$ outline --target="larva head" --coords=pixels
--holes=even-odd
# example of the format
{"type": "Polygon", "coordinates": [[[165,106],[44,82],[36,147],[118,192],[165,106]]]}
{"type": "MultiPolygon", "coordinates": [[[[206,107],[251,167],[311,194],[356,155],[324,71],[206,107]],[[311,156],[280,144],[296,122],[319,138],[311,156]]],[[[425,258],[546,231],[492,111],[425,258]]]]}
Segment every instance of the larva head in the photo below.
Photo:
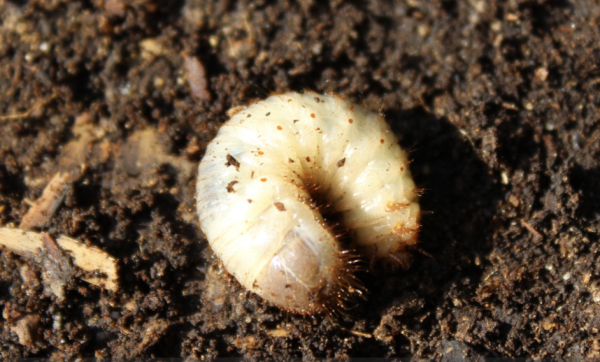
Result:
{"type": "Polygon", "coordinates": [[[332,253],[327,264],[323,265],[321,258],[308,248],[304,239],[294,231],[290,231],[284,240],[284,247],[274,256],[257,277],[253,286],[259,293],[272,302],[287,309],[300,312],[313,313],[321,310],[321,304],[331,296],[331,286],[335,275],[340,268],[339,262],[332,253]]]}
{"type": "Polygon", "coordinates": [[[311,314],[322,312],[332,313],[345,307],[347,296],[360,293],[362,289],[352,276],[345,275],[354,272],[354,260],[341,251],[335,237],[316,220],[313,213],[307,205],[300,203],[296,205],[288,205],[287,208],[294,213],[292,221],[295,225],[283,236],[281,246],[274,256],[267,262],[256,276],[251,289],[271,302],[284,308],[295,312],[311,314]]]}

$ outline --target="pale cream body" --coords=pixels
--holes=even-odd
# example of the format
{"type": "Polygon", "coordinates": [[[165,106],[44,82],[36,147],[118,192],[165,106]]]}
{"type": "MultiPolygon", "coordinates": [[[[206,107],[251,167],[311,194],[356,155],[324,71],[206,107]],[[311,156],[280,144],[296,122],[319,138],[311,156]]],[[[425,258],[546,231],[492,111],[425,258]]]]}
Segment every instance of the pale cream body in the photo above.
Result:
{"type": "Polygon", "coordinates": [[[357,254],[372,261],[391,258],[397,260],[405,257],[404,246],[415,244],[418,231],[419,208],[415,186],[408,167],[407,153],[401,149],[394,134],[381,116],[337,96],[289,93],[270,97],[239,111],[224,125],[209,146],[199,168],[197,187],[197,208],[202,228],[211,246],[226,268],[245,287],[284,308],[301,312],[314,312],[322,309],[323,299],[339,292],[339,283],[346,270],[337,240],[324,223],[319,208],[311,207],[311,190],[326,200],[333,212],[339,213],[357,254]]]}

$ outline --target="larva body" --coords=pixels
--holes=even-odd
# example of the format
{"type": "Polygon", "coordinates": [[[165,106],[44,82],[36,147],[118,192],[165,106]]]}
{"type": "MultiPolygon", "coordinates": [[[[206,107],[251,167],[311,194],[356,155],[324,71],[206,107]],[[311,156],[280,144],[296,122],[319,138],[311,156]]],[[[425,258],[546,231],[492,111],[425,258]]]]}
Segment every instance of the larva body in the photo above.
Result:
{"type": "Polygon", "coordinates": [[[372,262],[385,259],[395,262],[407,262],[405,247],[416,243],[420,211],[415,188],[408,166],[407,153],[401,149],[394,134],[381,116],[337,96],[288,93],[270,97],[237,112],[223,125],[215,139],[211,142],[200,164],[197,186],[197,205],[201,226],[211,246],[226,268],[243,286],[285,309],[303,313],[313,313],[335,309],[353,292],[352,258],[348,257],[347,250],[372,262]],[[328,222],[328,215],[336,215],[351,243],[342,247],[328,222]]]}

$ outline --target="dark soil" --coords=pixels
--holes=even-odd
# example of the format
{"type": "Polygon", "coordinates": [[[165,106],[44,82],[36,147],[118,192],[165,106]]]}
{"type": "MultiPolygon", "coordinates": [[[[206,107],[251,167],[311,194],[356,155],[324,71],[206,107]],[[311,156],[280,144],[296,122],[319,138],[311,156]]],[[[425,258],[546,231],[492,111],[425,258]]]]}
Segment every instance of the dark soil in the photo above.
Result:
{"type": "Polygon", "coordinates": [[[595,1],[530,0],[406,1],[301,0],[297,1],[44,0],[0,2],[0,226],[16,226],[64,161],[66,144],[74,139],[75,120],[90,123],[96,130],[96,143],[78,179],[70,184],[64,203],[44,230],[53,235],[66,234],[101,248],[119,259],[121,287],[118,293],[104,292],[80,280],[71,284],[64,302],[48,295],[36,280],[23,281],[24,265],[39,271],[39,266],[4,249],[0,253],[0,357],[185,357],[209,358],[234,356],[286,358],[406,356],[427,357],[600,357],[600,67],[600,8],[595,1]],[[404,146],[412,150],[412,173],[423,188],[421,248],[434,257],[415,252],[411,268],[386,275],[366,275],[369,297],[354,313],[334,323],[323,316],[302,316],[285,313],[242,289],[224,273],[200,232],[194,208],[194,175],[181,174],[185,164],[197,164],[230,107],[285,90],[336,92],[385,114],[404,146]],[[131,136],[142,130],[154,130],[165,155],[140,165],[128,153],[131,136]],[[184,56],[196,57],[206,70],[210,100],[194,98],[186,78],[184,56]],[[23,344],[17,332],[30,328],[33,342],[23,344]]]}

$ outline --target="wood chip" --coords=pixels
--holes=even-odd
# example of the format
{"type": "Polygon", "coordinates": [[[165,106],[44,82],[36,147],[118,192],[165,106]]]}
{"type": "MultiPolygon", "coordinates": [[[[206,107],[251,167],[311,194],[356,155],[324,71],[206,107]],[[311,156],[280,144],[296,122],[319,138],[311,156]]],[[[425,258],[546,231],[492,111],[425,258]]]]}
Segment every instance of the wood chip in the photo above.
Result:
{"type": "Polygon", "coordinates": [[[29,230],[35,228],[41,228],[47,224],[63,201],[66,191],[68,182],[72,180],[72,174],[68,172],[57,172],[44,190],[41,197],[35,201],[23,218],[19,227],[25,230],[29,230]]]}
{"type": "Polygon", "coordinates": [[[56,245],[49,241],[47,235],[45,241],[43,235],[39,233],[9,228],[0,228],[0,246],[4,246],[19,255],[39,260],[43,255],[42,250],[45,250],[47,254],[59,260],[65,261],[61,253],[67,252],[75,266],[89,273],[99,272],[98,276],[89,276],[82,278],[91,284],[105,288],[114,291],[118,290],[117,260],[98,248],[86,245],[75,239],[62,235],[55,240],[56,245]]]}

